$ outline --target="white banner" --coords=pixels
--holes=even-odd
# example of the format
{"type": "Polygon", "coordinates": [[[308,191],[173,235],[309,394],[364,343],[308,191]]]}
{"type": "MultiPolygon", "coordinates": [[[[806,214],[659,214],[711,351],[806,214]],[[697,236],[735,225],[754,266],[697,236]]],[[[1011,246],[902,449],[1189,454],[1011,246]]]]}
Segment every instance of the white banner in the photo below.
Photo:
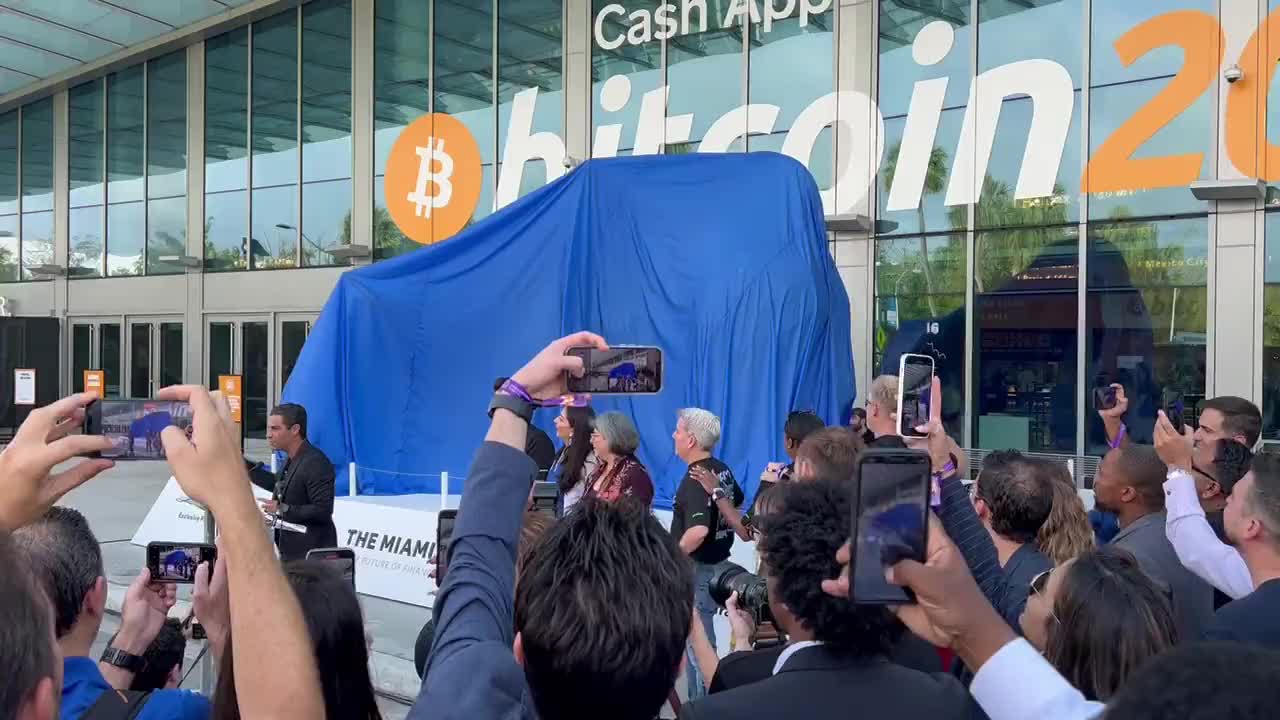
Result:
{"type": "MultiPolygon", "coordinates": [[[[205,541],[204,526],[206,511],[184,494],[175,478],[171,477],[153,504],[131,540],[132,544],[144,546],[153,541],[166,542],[170,541],[200,543],[205,541]]],[[[252,489],[256,498],[261,500],[270,499],[270,493],[254,485],[252,489]]]]}

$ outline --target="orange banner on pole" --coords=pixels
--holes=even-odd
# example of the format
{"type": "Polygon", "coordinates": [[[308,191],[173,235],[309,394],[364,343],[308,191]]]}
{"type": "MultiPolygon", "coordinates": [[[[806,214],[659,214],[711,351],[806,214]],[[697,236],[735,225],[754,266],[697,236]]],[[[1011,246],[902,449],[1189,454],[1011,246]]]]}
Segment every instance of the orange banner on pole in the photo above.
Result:
{"type": "Polygon", "coordinates": [[[84,370],[82,391],[92,393],[100,399],[105,398],[105,373],[101,370],[84,370]]]}
{"type": "Polygon", "coordinates": [[[242,377],[238,375],[219,375],[219,388],[228,403],[232,420],[237,423],[242,423],[242,377]]]}

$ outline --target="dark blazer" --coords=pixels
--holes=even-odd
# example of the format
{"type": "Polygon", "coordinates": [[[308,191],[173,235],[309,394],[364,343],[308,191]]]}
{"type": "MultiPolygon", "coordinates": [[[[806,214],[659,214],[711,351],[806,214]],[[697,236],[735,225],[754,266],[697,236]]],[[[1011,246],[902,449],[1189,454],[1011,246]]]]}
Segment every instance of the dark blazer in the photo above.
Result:
{"type": "MultiPolygon", "coordinates": [[[[765,680],[772,676],[773,668],[786,646],[755,651],[739,651],[731,653],[720,660],[708,691],[709,694],[727,691],[746,685],[765,680]]],[[[890,650],[888,658],[893,663],[923,673],[940,673],[944,671],[941,657],[933,646],[904,628],[902,635],[890,650]]]]}
{"type": "Polygon", "coordinates": [[[885,659],[857,659],[840,656],[821,646],[802,648],[790,657],[779,673],[761,681],[705,697],[683,706],[679,716],[683,720],[740,720],[747,717],[762,720],[800,718],[856,718],[863,720],[955,720],[984,717],[972,698],[954,678],[943,674],[929,675],[894,664],[885,659]]]}
{"type": "Polygon", "coordinates": [[[273,498],[288,507],[280,516],[285,521],[307,526],[307,533],[298,533],[286,530],[276,530],[276,541],[282,560],[287,561],[304,558],[308,550],[337,546],[336,529],[332,519],[335,489],[335,467],[323,452],[305,440],[296,457],[290,460],[274,475],[260,465],[250,470],[250,479],[257,485],[273,493],[273,498]]]}

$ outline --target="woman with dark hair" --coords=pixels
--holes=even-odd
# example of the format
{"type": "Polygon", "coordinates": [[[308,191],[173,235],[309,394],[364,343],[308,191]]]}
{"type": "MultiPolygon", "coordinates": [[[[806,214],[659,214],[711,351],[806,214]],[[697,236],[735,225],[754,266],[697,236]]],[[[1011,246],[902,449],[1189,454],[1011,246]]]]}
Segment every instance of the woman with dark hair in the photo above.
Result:
{"type": "MultiPolygon", "coordinates": [[[[326,707],[326,717],[359,720],[381,720],[368,670],[368,649],[361,611],[354,588],[329,562],[303,559],[286,565],[286,573],[290,584],[298,597],[313,644],[326,707]]],[[[223,652],[211,716],[211,720],[237,720],[241,718],[235,689],[232,652],[223,652]]],[[[229,631],[224,647],[231,649],[229,631]]]]}
{"type": "Polygon", "coordinates": [[[553,464],[548,478],[558,482],[559,488],[556,517],[563,517],[584,495],[591,475],[597,463],[591,444],[591,434],[594,428],[595,412],[590,406],[584,407],[564,407],[554,421],[556,433],[563,444],[553,464]]]}
{"type": "Polygon", "coordinates": [[[1106,546],[1086,553],[1036,577],[1031,584],[1031,592],[1020,621],[1023,634],[1067,680],[1091,700],[1106,702],[1122,687],[1126,679],[1154,657],[1173,647],[1178,640],[1171,603],[1165,591],[1140,569],[1135,556],[1121,548],[1106,546]]]}

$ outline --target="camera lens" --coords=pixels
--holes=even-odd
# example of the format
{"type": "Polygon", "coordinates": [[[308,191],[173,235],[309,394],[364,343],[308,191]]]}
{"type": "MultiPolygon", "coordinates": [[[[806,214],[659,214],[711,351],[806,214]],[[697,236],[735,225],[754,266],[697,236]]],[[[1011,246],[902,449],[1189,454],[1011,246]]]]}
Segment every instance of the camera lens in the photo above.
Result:
{"type": "Polygon", "coordinates": [[[710,579],[708,586],[708,595],[722,608],[726,607],[728,598],[736,592],[738,596],[738,607],[752,615],[757,624],[772,621],[765,579],[749,572],[744,568],[732,563],[725,563],[723,568],[710,579]]]}

